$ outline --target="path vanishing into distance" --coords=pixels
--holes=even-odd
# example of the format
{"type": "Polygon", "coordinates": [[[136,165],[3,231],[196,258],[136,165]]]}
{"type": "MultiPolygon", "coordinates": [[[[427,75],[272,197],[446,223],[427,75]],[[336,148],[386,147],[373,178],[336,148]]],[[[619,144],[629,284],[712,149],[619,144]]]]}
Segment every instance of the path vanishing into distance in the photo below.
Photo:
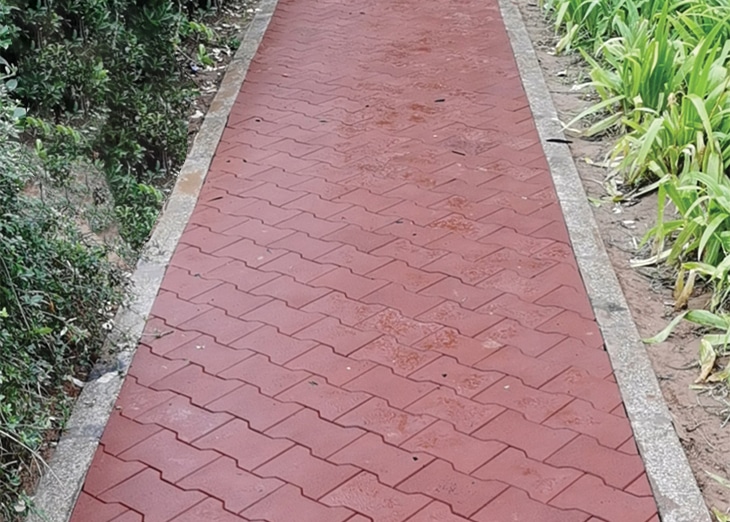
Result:
{"type": "Polygon", "coordinates": [[[72,522],[467,522],[658,522],[657,510],[579,271],[496,0],[281,0],[242,87],[193,214],[172,259],[141,342],[74,511],[72,522]]]}

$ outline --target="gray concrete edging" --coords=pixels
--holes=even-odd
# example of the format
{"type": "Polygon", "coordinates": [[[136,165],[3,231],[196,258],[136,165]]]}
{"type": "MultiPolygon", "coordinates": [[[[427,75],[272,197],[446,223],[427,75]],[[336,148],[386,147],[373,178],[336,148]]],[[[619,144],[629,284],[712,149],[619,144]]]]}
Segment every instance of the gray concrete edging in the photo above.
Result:
{"type": "Polygon", "coordinates": [[[191,215],[231,111],[253,59],[261,43],[279,0],[260,0],[256,14],[246,30],[240,46],[229,65],[176,181],[173,191],[166,204],[131,278],[133,289],[129,299],[119,309],[114,319],[115,328],[105,342],[104,351],[113,360],[100,363],[92,373],[92,380],[86,383],[74,407],[63,434],[33,497],[36,513],[28,515],[27,522],[67,522],[70,518],[95,452],[120,390],[170,260],[191,215]]]}
{"type": "Polygon", "coordinates": [[[662,522],[710,522],[711,518],[673,425],[672,417],[665,402],[656,376],[605,248],[570,150],[566,144],[547,140],[564,139],[563,128],[543,76],[541,67],[518,8],[511,0],[499,0],[501,11],[557,193],[563,212],[579,268],[596,316],[634,434],[657,504],[662,522]]]}

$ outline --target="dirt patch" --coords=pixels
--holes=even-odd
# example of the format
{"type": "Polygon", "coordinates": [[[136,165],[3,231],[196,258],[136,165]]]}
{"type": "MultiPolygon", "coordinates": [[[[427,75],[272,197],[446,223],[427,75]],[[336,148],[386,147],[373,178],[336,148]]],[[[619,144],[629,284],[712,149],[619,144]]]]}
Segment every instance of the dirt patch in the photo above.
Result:
{"type": "MultiPolygon", "coordinates": [[[[214,31],[217,42],[224,45],[211,47],[208,51],[210,58],[216,63],[207,67],[201,65],[192,58],[189,65],[193,80],[200,94],[192,105],[189,129],[189,148],[201,126],[205,115],[217,92],[227,67],[234,55],[248,25],[253,18],[259,0],[242,0],[230,2],[225,5],[219,12],[211,15],[204,21],[208,27],[214,31]]],[[[189,48],[188,53],[193,56],[195,49],[189,48]]]]}
{"type": "MultiPolygon", "coordinates": [[[[646,253],[638,251],[642,237],[656,222],[656,196],[650,195],[629,204],[615,204],[609,200],[604,183],[608,170],[603,166],[615,140],[611,137],[590,141],[570,136],[570,147],[586,191],[593,204],[593,211],[605,245],[641,335],[649,338],[665,327],[669,319],[674,316],[670,273],[656,268],[632,269],[629,261],[646,253]]],[[[693,366],[697,359],[698,336],[690,327],[682,326],[668,342],[647,348],[664,395],[674,420],[675,427],[708,506],[724,510],[730,506],[730,491],[707,476],[706,471],[726,477],[730,476],[730,465],[726,457],[730,452],[730,423],[725,427],[730,411],[730,400],[722,388],[698,390],[691,388],[699,370],[693,366]]],[[[587,65],[579,55],[554,56],[556,39],[552,27],[537,4],[526,0],[516,0],[535,49],[555,105],[563,122],[569,121],[595,100],[589,91],[576,91],[572,86],[589,81],[587,65]]],[[[690,303],[690,307],[702,307],[708,297],[699,295],[690,303]]]]}

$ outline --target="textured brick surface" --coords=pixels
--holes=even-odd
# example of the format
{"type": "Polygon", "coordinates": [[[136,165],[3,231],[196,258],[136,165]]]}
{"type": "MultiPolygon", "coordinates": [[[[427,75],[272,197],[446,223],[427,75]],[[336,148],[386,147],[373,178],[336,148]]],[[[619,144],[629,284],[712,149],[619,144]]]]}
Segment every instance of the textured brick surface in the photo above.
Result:
{"type": "Polygon", "coordinates": [[[587,522],[646,522],[657,512],[573,254],[496,1],[376,0],[282,0],[235,104],[192,218],[172,259],[140,345],[77,504],[72,522],[136,521],[397,522],[587,522]]]}

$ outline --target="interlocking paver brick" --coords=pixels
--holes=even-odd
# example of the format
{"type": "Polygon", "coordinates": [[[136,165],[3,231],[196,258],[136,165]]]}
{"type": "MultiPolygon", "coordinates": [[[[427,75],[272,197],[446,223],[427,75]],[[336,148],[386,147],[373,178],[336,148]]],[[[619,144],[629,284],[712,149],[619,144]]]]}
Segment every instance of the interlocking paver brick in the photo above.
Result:
{"type": "Polygon", "coordinates": [[[313,260],[341,246],[341,244],[336,242],[322,241],[303,232],[297,232],[287,231],[286,236],[271,243],[269,247],[283,249],[300,254],[305,259],[313,260]]]}
{"type": "Polygon", "coordinates": [[[558,333],[549,333],[536,330],[525,327],[513,319],[506,319],[476,335],[477,339],[497,345],[508,345],[517,347],[525,354],[536,357],[545,352],[560,342],[566,339],[566,336],[558,333]]]}
{"type": "Polygon", "coordinates": [[[442,501],[450,506],[454,513],[468,517],[506,489],[507,484],[492,480],[483,480],[455,471],[449,463],[437,459],[419,472],[409,478],[398,486],[398,489],[411,493],[419,492],[427,494],[442,501]]]}
{"type": "Polygon", "coordinates": [[[462,335],[456,330],[452,328],[442,328],[413,345],[421,350],[434,351],[453,357],[461,364],[470,366],[486,357],[498,349],[503,345],[489,339],[481,340],[462,335]]]}
{"type": "Polygon", "coordinates": [[[419,414],[425,414],[445,420],[453,424],[459,431],[470,433],[503,412],[504,408],[495,405],[479,403],[458,395],[454,391],[447,388],[439,388],[407,407],[406,411],[419,414]]]}
{"type": "Polygon", "coordinates": [[[308,194],[302,197],[300,192],[299,194],[301,197],[285,205],[285,208],[298,209],[312,214],[316,217],[322,219],[328,219],[335,215],[345,211],[353,205],[346,203],[339,203],[324,199],[315,194],[308,194]]]}
{"type": "Polygon", "coordinates": [[[403,261],[408,265],[415,268],[419,268],[447,254],[448,250],[441,250],[434,248],[427,248],[416,245],[405,239],[398,239],[386,245],[373,251],[373,255],[382,256],[386,256],[403,261]]]}
{"type": "Polygon", "coordinates": [[[138,512],[146,514],[144,519],[153,522],[166,522],[198,503],[205,498],[204,494],[198,491],[186,491],[163,481],[160,477],[159,473],[151,469],[147,469],[101,494],[98,499],[106,503],[122,503],[138,512]]]}
{"type": "Polygon", "coordinates": [[[339,201],[357,205],[363,207],[370,212],[377,213],[382,211],[397,204],[404,199],[396,197],[389,197],[372,193],[362,188],[358,188],[340,196],[336,199],[339,201]]]}
{"type": "Polygon", "coordinates": [[[469,260],[458,254],[454,253],[450,253],[421,268],[431,272],[443,274],[450,274],[460,280],[463,284],[473,286],[490,276],[502,270],[502,266],[496,266],[484,260],[487,254],[483,257],[469,260]]]}
{"type": "Polygon", "coordinates": [[[211,451],[201,451],[188,444],[183,443],[178,440],[173,432],[166,430],[162,430],[126,451],[118,457],[126,462],[135,461],[143,463],[160,471],[164,480],[174,483],[196,470],[217,459],[220,455],[211,451]]]}
{"type": "Polygon", "coordinates": [[[251,357],[219,374],[221,378],[229,380],[234,379],[257,386],[264,395],[274,396],[308,378],[311,374],[306,372],[289,370],[271,362],[265,355],[257,354],[251,357]]]}
{"type": "Polygon", "coordinates": [[[189,300],[222,283],[218,281],[203,278],[198,274],[190,274],[187,270],[173,266],[169,266],[166,275],[160,288],[176,294],[178,297],[184,300],[189,300]]]}
{"type": "MultiPolygon", "coordinates": [[[[527,385],[535,388],[539,388],[565,371],[569,365],[556,363],[527,356],[519,349],[512,346],[505,346],[475,364],[475,367],[484,370],[498,371],[518,378],[527,385]]],[[[557,383],[550,388],[546,388],[545,391],[564,392],[557,383]]]]}
{"type": "Polygon", "coordinates": [[[338,241],[350,245],[363,252],[368,253],[394,240],[395,236],[383,229],[380,230],[376,233],[368,231],[356,225],[351,224],[341,227],[342,223],[333,223],[332,224],[337,226],[338,230],[332,232],[325,236],[325,239],[332,241],[338,241]]]}
{"type": "Polygon", "coordinates": [[[183,325],[188,321],[197,317],[211,310],[210,306],[201,303],[196,304],[180,298],[174,293],[163,290],[159,293],[151,311],[152,315],[164,320],[167,325],[174,326],[179,326],[183,325]]]}
{"type": "Polygon", "coordinates": [[[186,365],[186,361],[177,360],[173,360],[155,355],[149,347],[140,344],[137,350],[133,363],[130,367],[128,374],[136,379],[137,383],[144,386],[148,386],[149,384],[177,371],[186,365]]]}
{"type": "Polygon", "coordinates": [[[411,378],[402,377],[394,373],[392,369],[378,365],[366,373],[348,382],[344,387],[349,390],[362,391],[384,399],[392,406],[396,408],[402,408],[414,402],[436,388],[435,384],[423,382],[416,382],[411,378]]]}
{"type": "Polygon", "coordinates": [[[552,306],[545,306],[526,302],[513,294],[504,294],[494,299],[476,310],[481,313],[496,314],[517,320],[521,324],[529,328],[534,328],[560,313],[565,309],[552,306]]]}
{"type": "Polygon", "coordinates": [[[401,482],[406,478],[425,466],[433,460],[432,456],[420,453],[411,453],[385,443],[381,437],[372,433],[368,433],[328,458],[329,461],[340,464],[350,464],[375,474],[380,482],[392,487],[401,482]]]}
{"type": "Polygon", "coordinates": [[[376,331],[364,331],[353,328],[343,324],[337,319],[331,317],[327,317],[313,325],[300,331],[295,334],[297,338],[314,340],[333,348],[335,352],[343,355],[347,355],[382,335],[376,331]]]}
{"type": "Polygon", "coordinates": [[[599,445],[597,439],[582,435],[573,440],[548,458],[545,462],[552,465],[562,467],[570,467],[581,470],[601,478],[609,485],[621,489],[625,488],[643,473],[643,466],[641,460],[635,456],[629,456],[615,450],[599,445]]]}
{"type": "Polygon", "coordinates": [[[331,506],[345,506],[381,522],[400,522],[405,520],[412,514],[424,506],[429,502],[428,497],[418,494],[406,494],[384,485],[379,482],[375,476],[367,472],[363,472],[324,497],[321,502],[331,506]]]}
{"type": "Polygon", "coordinates": [[[327,294],[330,290],[326,288],[316,288],[306,284],[300,283],[290,276],[281,275],[275,279],[251,290],[251,294],[270,296],[285,301],[287,305],[293,308],[301,308],[327,294]]]}
{"type": "MultiPolygon", "coordinates": [[[[474,397],[474,401],[500,405],[520,412],[530,421],[541,423],[569,404],[574,399],[568,395],[547,393],[527,386],[516,378],[509,376],[499,381],[483,392],[474,397]]],[[[556,421],[554,427],[571,427],[570,422],[566,421],[565,426],[556,421]]]]}
{"type": "Polygon", "coordinates": [[[339,267],[311,281],[309,284],[316,287],[324,287],[344,293],[347,298],[361,300],[365,296],[373,293],[389,284],[387,280],[381,280],[373,278],[369,275],[365,277],[356,274],[346,268],[339,267]]]}
{"type": "Polygon", "coordinates": [[[127,462],[128,459],[119,459],[104,451],[104,447],[100,446],[96,452],[88,471],[84,491],[89,494],[97,496],[112,487],[130,478],[146,468],[146,466],[139,462],[127,462]]]}
{"type": "Polygon", "coordinates": [[[603,341],[597,325],[594,320],[585,319],[575,312],[571,311],[565,311],[545,322],[538,327],[538,330],[545,332],[558,333],[578,339],[582,341],[590,347],[598,348],[603,345],[603,341]]]}
{"type": "Polygon", "coordinates": [[[368,394],[357,392],[352,392],[330,385],[323,378],[314,376],[279,394],[276,398],[281,401],[298,403],[318,411],[321,417],[328,420],[333,420],[371,398],[368,394]]]}
{"type": "Polygon", "coordinates": [[[493,441],[482,441],[457,431],[452,424],[442,421],[438,421],[409,439],[402,447],[410,451],[421,451],[451,463],[457,471],[469,474],[505,449],[506,445],[493,441]]]}
{"type": "Polygon", "coordinates": [[[413,344],[440,329],[440,325],[435,323],[422,322],[405,316],[395,309],[388,308],[357,325],[358,329],[376,331],[394,338],[400,343],[407,345],[413,344]]]}
{"type": "Polygon", "coordinates": [[[417,319],[428,322],[435,323],[454,328],[463,335],[472,336],[500,322],[504,318],[498,312],[490,311],[486,311],[482,313],[469,310],[452,301],[446,301],[417,317],[417,319]]]}
{"type": "Polygon", "coordinates": [[[320,345],[291,361],[287,365],[288,368],[305,370],[326,378],[329,383],[336,386],[340,386],[356,378],[360,375],[366,372],[375,366],[373,363],[366,361],[360,361],[339,355],[330,347],[324,345],[320,345]]]}
{"type": "Polygon", "coordinates": [[[470,310],[474,310],[498,297],[502,292],[493,288],[485,288],[475,287],[464,283],[459,279],[455,277],[447,277],[420,291],[422,295],[438,296],[453,301],[463,308],[470,310]]]}
{"type": "Polygon", "coordinates": [[[302,488],[302,492],[308,497],[317,499],[357,474],[360,470],[354,466],[344,465],[335,465],[316,457],[312,456],[309,450],[301,446],[295,446],[255,470],[256,474],[263,477],[275,477],[302,488]]]}
{"type": "Polygon", "coordinates": [[[266,304],[247,313],[243,317],[248,321],[258,321],[276,327],[282,334],[291,335],[313,324],[322,319],[322,315],[314,313],[307,313],[298,309],[290,307],[283,301],[275,299],[266,304]]]}
{"type": "Polygon", "coordinates": [[[353,273],[364,275],[374,270],[391,262],[390,258],[378,255],[361,252],[352,246],[348,245],[343,245],[337,249],[326,254],[317,259],[320,262],[334,264],[350,269],[353,273]]]}
{"type": "Polygon", "coordinates": [[[300,410],[301,406],[291,403],[285,403],[268,397],[262,394],[257,387],[250,385],[244,385],[233,392],[205,406],[212,412],[226,412],[247,421],[252,428],[262,431],[300,410]]]}
{"type": "Polygon", "coordinates": [[[198,303],[205,304],[226,310],[228,314],[238,317],[242,316],[247,312],[265,304],[271,300],[269,297],[250,294],[239,289],[235,285],[228,283],[224,283],[192,299],[192,303],[198,303]]]}
{"type": "Polygon", "coordinates": [[[261,270],[270,272],[272,271],[291,276],[296,280],[302,283],[306,283],[337,268],[334,266],[310,261],[301,257],[301,255],[294,253],[288,253],[260,267],[261,270]]]}
{"type": "MultiPolygon", "coordinates": [[[[417,292],[431,285],[444,278],[444,274],[428,272],[411,266],[400,260],[396,260],[367,274],[369,278],[382,279],[405,286],[405,288],[413,292],[417,292]]],[[[377,250],[372,253],[377,256],[377,250]]]]}
{"type": "Polygon", "coordinates": [[[598,410],[610,412],[617,408],[622,408],[622,402],[620,394],[615,383],[593,376],[588,371],[581,368],[571,367],[540,388],[545,391],[567,394],[583,398],[591,403],[598,410]]]}
{"type": "Polygon", "coordinates": [[[551,177],[496,0],[460,0],[457,6],[432,0],[373,0],[363,7],[354,0],[280,0],[262,44],[251,63],[190,219],[170,264],[72,521],[367,522],[647,521],[656,520],[656,508],[571,246],[551,177]]]}
{"type": "Polygon", "coordinates": [[[210,310],[187,321],[179,326],[186,330],[192,330],[212,336],[216,341],[222,344],[227,344],[256,330],[262,326],[262,323],[258,323],[251,320],[242,320],[238,318],[227,314],[224,310],[215,308],[210,310]]]}
{"type": "Polygon", "coordinates": [[[511,487],[472,517],[475,522],[493,522],[497,520],[521,520],[523,516],[527,520],[531,520],[543,522],[586,522],[590,516],[586,513],[575,510],[567,510],[559,509],[531,499],[524,491],[511,487]]]}
{"type": "Polygon", "coordinates": [[[305,312],[318,313],[337,318],[344,324],[349,326],[353,326],[373,316],[385,308],[383,306],[375,305],[369,305],[350,298],[341,292],[334,291],[302,308],[305,312]]]}
{"type": "Polygon", "coordinates": [[[383,286],[377,290],[362,297],[361,300],[367,303],[372,303],[379,304],[396,309],[405,315],[411,317],[416,316],[434,307],[443,301],[443,299],[414,293],[407,290],[402,285],[395,283],[389,283],[385,282],[385,286],[383,286]]]}
{"type": "Polygon", "coordinates": [[[176,395],[168,391],[154,391],[144,386],[139,385],[133,377],[129,376],[124,382],[117,399],[117,406],[116,410],[121,412],[128,418],[133,420],[149,410],[159,405],[176,397],[176,395]]]}
{"type": "Polygon", "coordinates": [[[353,512],[343,507],[328,507],[319,502],[315,502],[303,496],[299,489],[294,486],[287,484],[241,513],[245,517],[250,520],[265,520],[271,522],[290,522],[294,519],[298,522],[343,522],[351,517],[353,512]]]}
{"type": "Polygon", "coordinates": [[[389,336],[383,336],[369,343],[350,355],[351,358],[358,360],[365,360],[375,362],[390,367],[397,375],[407,375],[421,367],[437,357],[438,355],[407,347],[401,344],[393,337],[389,336]]]}
{"type": "Polygon", "coordinates": [[[73,520],[86,521],[94,520],[100,522],[109,522],[119,516],[126,511],[128,511],[126,507],[118,503],[105,503],[100,501],[90,494],[82,490],[76,503],[72,516],[73,520]]]}
{"type": "Polygon", "coordinates": [[[554,506],[564,509],[579,509],[589,513],[594,513],[599,517],[608,520],[645,520],[651,517],[656,511],[656,505],[652,497],[638,497],[608,486],[598,478],[590,475],[584,475],[550,502],[554,506]]]}
{"type": "Polygon", "coordinates": [[[248,267],[243,261],[235,260],[229,260],[229,262],[207,273],[203,276],[205,279],[218,283],[227,282],[234,285],[239,289],[244,291],[248,291],[275,279],[280,276],[275,273],[264,272],[248,267]]]}
{"type": "Polygon", "coordinates": [[[327,241],[339,241],[345,243],[349,235],[336,235],[338,231],[348,228],[346,224],[329,221],[316,217],[312,214],[307,212],[303,212],[293,218],[277,224],[279,228],[294,231],[298,231],[315,238],[324,239],[327,241]]]}
{"type": "Polygon", "coordinates": [[[193,442],[193,446],[201,449],[213,450],[219,454],[223,454],[236,460],[239,467],[250,471],[291,447],[293,443],[284,439],[274,439],[261,434],[251,429],[246,421],[234,419],[193,442]]]}
{"type": "Polygon", "coordinates": [[[512,448],[508,448],[474,472],[474,476],[484,479],[498,480],[526,491],[530,497],[541,502],[546,503],[584,474],[577,470],[564,467],[558,468],[527,457],[522,451],[512,448]]]}
{"type": "Polygon", "coordinates": [[[610,448],[616,448],[631,437],[631,429],[628,420],[596,409],[587,401],[580,399],[576,399],[545,421],[545,425],[557,428],[567,428],[596,438],[601,444],[610,448]]]}
{"type": "Polygon", "coordinates": [[[250,350],[265,355],[273,362],[279,364],[283,364],[314,347],[317,343],[311,341],[301,340],[281,333],[273,326],[266,325],[231,343],[231,347],[237,350],[246,351],[250,350]]]}
{"type": "MultiPolygon", "coordinates": [[[[459,256],[468,262],[473,262],[503,248],[502,246],[490,245],[466,238],[458,234],[453,233],[448,233],[437,239],[425,245],[427,248],[443,250],[450,252],[458,252],[459,256]]],[[[452,269],[446,272],[456,276],[452,269]]]]}
{"type": "Polygon", "coordinates": [[[238,216],[234,216],[220,212],[220,210],[216,208],[200,204],[194,210],[188,225],[200,225],[210,229],[214,232],[223,232],[243,222],[247,219],[238,216]]]}
{"type": "MultiPolygon", "coordinates": [[[[408,220],[402,219],[398,219],[390,224],[378,230],[379,237],[388,237],[392,240],[396,238],[405,239],[416,245],[424,246],[434,242],[449,234],[449,230],[437,227],[430,227],[420,226],[408,220]]],[[[374,247],[374,249],[385,244],[384,242],[374,247]]]]}
{"type": "Polygon", "coordinates": [[[200,490],[215,498],[222,500],[227,510],[238,512],[253,504],[284,485],[282,481],[272,478],[262,478],[237,467],[236,462],[228,457],[220,457],[215,461],[193,473],[177,483],[178,487],[190,490],[200,490]]]}
{"type": "MultiPolygon", "coordinates": [[[[645,472],[644,471],[637,479],[623,490],[636,496],[652,497],[652,490],[645,472]]],[[[636,464],[639,464],[638,459],[636,464]]]]}
{"type": "Polygon", "coordinates": [[[410,379],[421,381],[429,381],[441,385],[445,385],[454,390],[457,394],[467,397],[472,397],[502,378],[504,374],[497,372],[483,371],[461,364],[455,358],[443,356],[410,375],[410,379]]]}
{"type": "Polygon", "coordinates": [[[175,522],[199,522],[203,521],[210,522],[244,522],[244,519],[224,509],[223,503],[214,498],[210,497],[204,501],[185,512],[175,518],[175,522]]]}
{"type": "Polygon", "coordinates": [[[141,424],[122,416],[120,409],[114,409],[111,414],[104,433],[104,439],[103,450],[110,455],[118,455],[128,448],[158,432],[161,428],[158,426],[141,424]]]}
{"type": "Polygon", "coordinates": [[[325,458],[364,434],[363,430],[356,428],[347,428],[323,419],[313,410],[305,408],[266,431],[267,436],[281,438],[286,438],[309,448],[315,456],[325,458]]]}
{"type": "MultiPolygon", "coordinates": [[[[385,441],[392,444],[399,444],[434,422],[434,418],[421,415],[414,415],[392,407],[384,400],[377,398],[373,398],[336,420],[339,425],[350,427],[361,427],[365,429],[382,435],[385,441]]],[[[414,449],[415,452],[421,449],[414,449]]]]}
{"type": "Polygon", "coordinates": [[[521,414],[511,410],[507,410],[473,433],[472,436],[482,440],[492,440],[502,442],[525,452],[530,458],[542,461],[577,437],[579,433],[565,429],[553,429],[537,423],[529,421],[521,414]]]}

